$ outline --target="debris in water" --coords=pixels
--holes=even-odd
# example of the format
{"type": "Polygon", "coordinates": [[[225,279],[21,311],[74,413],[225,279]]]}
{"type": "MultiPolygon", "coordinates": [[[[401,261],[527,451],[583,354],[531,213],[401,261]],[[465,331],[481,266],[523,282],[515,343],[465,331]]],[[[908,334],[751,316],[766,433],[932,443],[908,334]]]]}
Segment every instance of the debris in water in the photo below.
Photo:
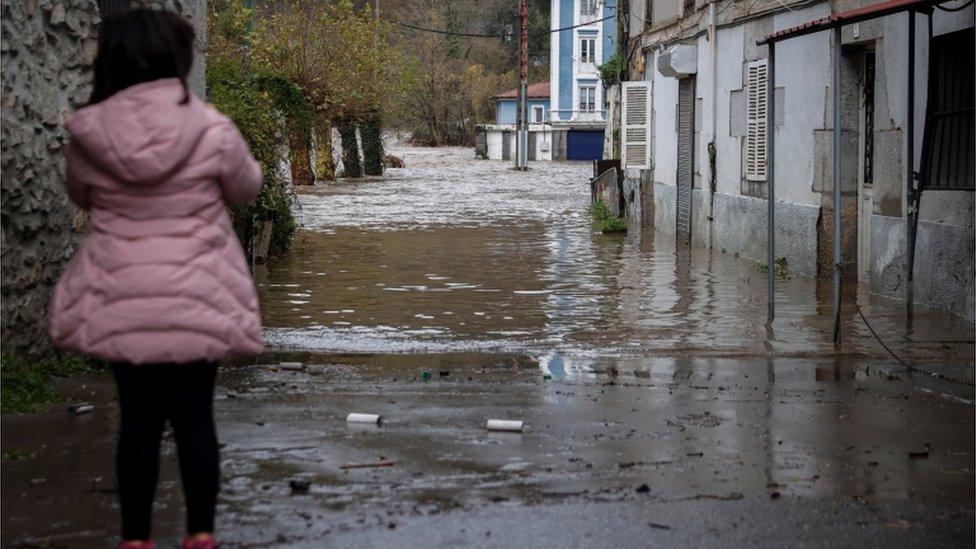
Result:
{"type": "Polygon", "coordinates": [[[311,480],[307,478],[297,478],[289,481],[289,485],[291,489],[291,492],[293,495],[298,494],[307,494],[309,491],[311,483],[311,480]]]}
{"type": "Polygon", "coordinates": [[[304,371],[304,364],[300,362],[280,362],[278,367],[282,370],[287,371],[304,371]]]}
{"type": "Polygon", "coordinates": [[[381,458],[381,459],[375,462],[365,463],[351,463],[340,466],[340,469],[346,470],[350,469],[367,468],[383,467],[387,467],[395,465],[395,461],[381,458]]]}
{"type": "Polygon", "coordinates": [[[382,420],[382,416],[378,414],[360,413],[351,413],[347,415],[346,421],[349,423],[356,423],[379,424],[382,420]]]}
{"type": "Polygon", "coordinates": [[[647,523],[651,528],[669,530],[671,529],[671,527],[667,525],[659,524],[651,522],[647,523]]]}
{"type": "Polygon", "coordinates": [[[550,374],[544,374],[543,377],[544,380],[550,380],[552,379],[552,375],[550,374]]]}
{"type": "Polygon", "coordinates": [[[430,370],[424,370],[422,373],[422,379],[425,381],[429,381],[431,378],[432,374],[430,370]]]}
{"type": "Polygon", "coordinates": [[[686,456],[689,457],[703,457],[703,452],[694,452],[690,453],[687,453],[686,456]]]}
{"type": "Polygon", "coordinates": [[[76,416],[86,414],[92,412],[94,409],[94,405],[87,403],[79,403],[68,408],[69,414],[76,416]]]}
{"type": "Polygon", "coordinates": [[[439,373],[440,377],[446,377],[450,376],[450,371],[448,370],[440,370],[439,373]]]}
{"type": "Polygon", "coordinates": [[[777,491],[774,491],[770,493],[770,498],[773,499],[777,499],[781,498],[781,493],[777,491]]]}
{"type": "Polygon", "coordinates": [[[917,451],[911,452],[911,450],[908,454],[909,459],[924,459],[929,457],[929,451],[917,451]]]}
{"type": "Polygon", "coordinates": [[[486,427],[488,431],[498,431],[521,432],[524,426],[523,421],[515,420],[488,419],[486,427]]]}
{"type": "Polygon", "coordinates": [[[31,478],[29,482],[31,486],[39,486],[46,485],[47,483],[47,479],[45,478],[31,478]]]}
{"type": "Polygon", "coordinates": [[[644,483],[642,484],[636,488],[636,492],[639,493],[648,493],[650,492],[650,488],[648,484],[644,483]]]}

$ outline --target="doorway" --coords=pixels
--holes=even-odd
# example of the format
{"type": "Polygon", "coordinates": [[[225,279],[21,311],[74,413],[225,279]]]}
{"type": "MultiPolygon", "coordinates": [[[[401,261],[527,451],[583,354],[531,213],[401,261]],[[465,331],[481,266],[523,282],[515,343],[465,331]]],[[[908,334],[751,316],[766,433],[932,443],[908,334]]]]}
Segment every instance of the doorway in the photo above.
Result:
{"type": "Polygon", "coordinates": [[[876,60],[874,48],[864,49],[861,61],[861,89],[859,107],[858,172],[857,251],[857,265],[858,283],[867,283],[870,276],[871,246],[871,219],[874,209],[873,199],[874,167],[875,88],[876,60]]]}

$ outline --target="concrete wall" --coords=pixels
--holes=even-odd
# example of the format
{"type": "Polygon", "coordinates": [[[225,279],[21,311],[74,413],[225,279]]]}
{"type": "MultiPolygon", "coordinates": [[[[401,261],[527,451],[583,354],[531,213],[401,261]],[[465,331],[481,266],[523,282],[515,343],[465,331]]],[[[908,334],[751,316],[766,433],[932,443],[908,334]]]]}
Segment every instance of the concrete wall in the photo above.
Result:
{"type": "MultiPolygon", "coordinates": [[[[509,157],[513,162],[516,157],[516,134],[514,125],[490,125],[485,128],[487,141],[487,158],[491,160],[504,160],[504,145],[506,140],[503,136],[506,132],[510,134],[508,141],[508,151],[509,157]]],[[[529,128],[529,133],[535,135],[529,139],[535,139],[535,161],[547,161],[553,159],[554,139],[553,132],[550,126],[543,124],[531,124],[529,128]]]]}
{"type": "MultiPolygon", "coordinates": [[[[64,165],[61,153],[66,137],[63,127],[64,117],[86,102],[91,91],[90,68],[96,53],[99,15],[96,0],[25,0],[3,2],[0,11],[2,46],[0,53],[3,69],[2,148],[0,152],[0,210],[2,214],[2,307],[2,329],[0,335],[5,353],[39,356],[51,351],[46,330],[48,300],[52,289],[86,226],[86,218],[70,204],[63,189],[64,165]]],[[[198,29],[198,65],[191,77],[191,86],[202,92],[204,84],[202,53],[205,42],[205,1],[177,1],[170,4],[191,15],[198,29]]]]}
{"type": "MultiPolygon", "coordinates": [[[[816,19],[830,13],[830,3],[823,2],[720,28],[717,32],[714,82],[716,89],[713,114],[711,45],[705,32],[693,40],[698,49],[696,84],[695,189],[692,196],[693,244],[724,249],[758,261],[766,262],[766,183],[750,183],[744,179],[745,111],[744,73],[747,62],[768,57],[767,48],[754,45],[756,40],[769,33],[816,19]],[[707,147],[713,135],[716,149],[716,193],[710,201],[706,186],[711,175],[707,147]]],[[[813,276],[831,274],[833,258],[832,193],[832,58],[830,33],[816,33],[777,44],[775,94],[777,257],[787,257],[791,272],[813,276]]],[[[904,234],[906,69],[907,16],[903,14],[860,24],[857,39],[847,27],[844,36],[843,80],[842,237],[843,261],[853,276],[857,250],[859,154],[860,53],[868,46],[876,50],[874,158],[874,203],[871,221],[870,290],[904,299],[905,238],[904,234]]],[[[973,318],[973,194],[968,192],[927,192],[922,199],[915,295],[917,301],[973,318]]],[[[665,49],[646,39],[650,35],[668,39],[667,31],[658,29],[645,34],[645,80],[653,82],[652,154],[653,225],[661,230],[674,231],[675,200],[677,80],[656,72],[656,57],[665,49]]],[[[916,166],[921,155],[927,80],[927,17],[919,16],[917,26],[916,166]]],[[[954,14],[935,10],[932,27],[935,35],[973,26],[973,11],[972,7],[954,14]]]]}

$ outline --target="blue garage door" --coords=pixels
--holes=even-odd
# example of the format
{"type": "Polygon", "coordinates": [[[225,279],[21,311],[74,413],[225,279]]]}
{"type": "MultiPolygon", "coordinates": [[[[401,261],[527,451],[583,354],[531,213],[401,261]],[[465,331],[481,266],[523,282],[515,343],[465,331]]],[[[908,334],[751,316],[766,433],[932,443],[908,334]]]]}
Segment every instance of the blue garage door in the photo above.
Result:
{"type": "Polygon", "coordinates": [[[570,160],[588,160],[601,159],[603,146],[604,133],[602,130],[594,131],[570,130],[567,137],[567,158],[570,160]]]}

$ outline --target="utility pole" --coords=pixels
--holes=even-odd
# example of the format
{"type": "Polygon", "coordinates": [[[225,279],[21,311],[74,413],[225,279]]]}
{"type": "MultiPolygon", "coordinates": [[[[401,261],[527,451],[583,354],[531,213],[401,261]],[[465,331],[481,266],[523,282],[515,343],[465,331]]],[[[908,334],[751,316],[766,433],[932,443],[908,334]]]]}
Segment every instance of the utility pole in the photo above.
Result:
{"type": "Polygon", "coordinates": [[[518,101],[517,126],[517,140],[516,169],[522,171],[527,170],[528,134],[527,87],[528,43],[527,26],[527,0],[520,0],[519,20],[520,24],[520,51],[519,55],[520,71],[520,79],[518,101]]]}

